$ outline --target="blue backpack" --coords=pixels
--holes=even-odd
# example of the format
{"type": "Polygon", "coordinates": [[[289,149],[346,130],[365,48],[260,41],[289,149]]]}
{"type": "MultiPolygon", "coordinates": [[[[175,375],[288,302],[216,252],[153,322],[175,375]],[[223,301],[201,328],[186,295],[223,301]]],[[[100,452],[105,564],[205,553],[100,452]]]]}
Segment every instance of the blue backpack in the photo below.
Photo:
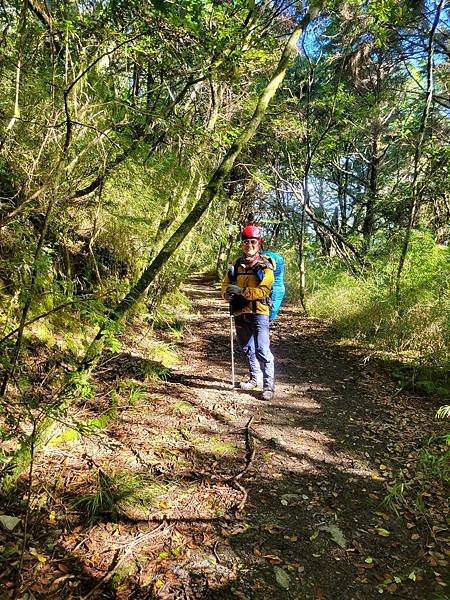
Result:
{"type": "Polygon", "coordinates": [[[274,283],[272,288],[271,299],[272,303],[269,317],[270,321],[275,320],[285,295],[284,272],[285,269],[284,260],[278,253],[271,251],[262,251],[262,254],[272,258],[275,263],[274,278],[274,283]]]}

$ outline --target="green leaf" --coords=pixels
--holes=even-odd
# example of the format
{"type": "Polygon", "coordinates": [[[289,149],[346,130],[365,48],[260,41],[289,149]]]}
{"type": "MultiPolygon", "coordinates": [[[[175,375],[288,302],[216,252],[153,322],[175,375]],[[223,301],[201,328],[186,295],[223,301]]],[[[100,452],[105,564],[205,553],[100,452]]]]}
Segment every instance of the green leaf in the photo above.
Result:
{"type": "Polygon", "coordinates": [[[5,529],[10,532],[14,530],[16,526],[20,523],[21,519],[13,516],[4,515],[0,515],[0,523],[3,527],[5,529]]]}
{"type": "Polygon", "coordinates": [[[335,524],[331,522],[331,524],[322,526],[318,529],[327,532],[330,534],[333,541],[342,548],[346,549],[347,545],[347,541],[341,529],[335,524]]]}
{"type": "Polygon", "coordinates": [[[290,586],[290,578],[288,574],[281,568],[277,566],[274,566],[273,569],[274,569],[275,577],[277,582],[280,587],[286,590],[288,590],[290,586]]]}
{"type": "Polygon", "coordinates": [[[377,533],[379,535],[383,537],[388,537],[392,534],[387,530],[383,528],[379,527],[374,529],[377,533]]]}

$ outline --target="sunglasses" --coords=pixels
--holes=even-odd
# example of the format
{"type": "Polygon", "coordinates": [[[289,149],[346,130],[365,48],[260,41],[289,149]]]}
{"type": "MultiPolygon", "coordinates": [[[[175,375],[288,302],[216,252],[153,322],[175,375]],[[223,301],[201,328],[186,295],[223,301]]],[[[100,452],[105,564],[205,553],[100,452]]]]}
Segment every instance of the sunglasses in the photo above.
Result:
{"type": "Polygon", "coordinates": [[[258,244],[259,242],[260,241],[256,238],[249,238],[242,240],[242,243],[245,244],[258,244]]]}

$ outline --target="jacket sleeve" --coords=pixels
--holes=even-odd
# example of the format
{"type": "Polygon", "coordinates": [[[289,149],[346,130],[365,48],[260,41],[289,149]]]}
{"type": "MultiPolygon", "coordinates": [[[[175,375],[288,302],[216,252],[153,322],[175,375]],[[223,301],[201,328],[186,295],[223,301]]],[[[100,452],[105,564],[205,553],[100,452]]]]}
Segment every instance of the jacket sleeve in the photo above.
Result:
{"type": "Polygon", "coordinates": [[[274,281],[274,274],[272,268],[264,268],[264,276],[257,287],[245,287],[242,292],[242,296],[248,301],[259,300],[265,299],[269,297],[274,281]]]}
{"type": "Polygon", "coordinates": [[[225,291],[227,287],[230,283],[229,277],[227,273],[222,281],[221,288],[221,296],[225,301],[225,291]]]}

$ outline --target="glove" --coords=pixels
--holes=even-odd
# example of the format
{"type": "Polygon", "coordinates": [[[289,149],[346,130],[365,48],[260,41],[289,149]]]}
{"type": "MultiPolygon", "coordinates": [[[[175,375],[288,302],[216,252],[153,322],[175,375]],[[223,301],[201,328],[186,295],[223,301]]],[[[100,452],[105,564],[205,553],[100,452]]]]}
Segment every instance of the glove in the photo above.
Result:
{"type": "Polygon", "coordinates": [[[226,296],[230,296],[242,294],[243,288],[233,284],[231,284],[227,286],[226,291],[226,296]]]}

